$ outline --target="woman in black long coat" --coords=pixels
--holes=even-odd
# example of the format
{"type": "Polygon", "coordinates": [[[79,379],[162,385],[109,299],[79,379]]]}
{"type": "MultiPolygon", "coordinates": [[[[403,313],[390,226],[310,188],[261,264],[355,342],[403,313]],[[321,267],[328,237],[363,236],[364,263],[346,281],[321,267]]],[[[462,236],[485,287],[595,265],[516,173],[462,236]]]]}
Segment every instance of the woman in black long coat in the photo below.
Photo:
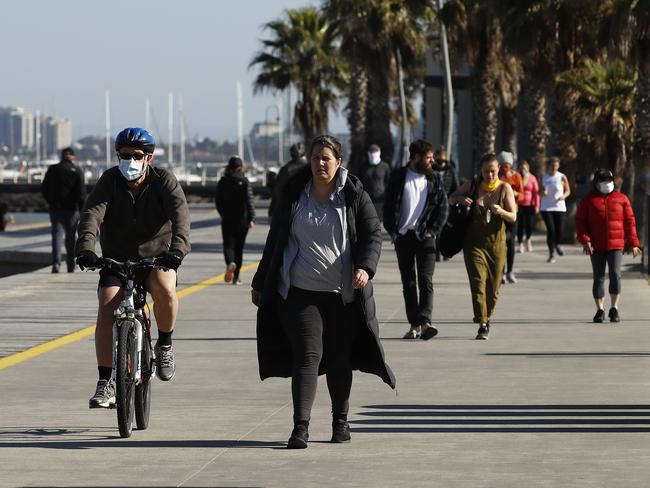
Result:
{"type": "Polygon", "coordinates": [[[257,338],[260,375],[262,379],[275,376],[292,378],[292,393],[294,409],[294,427],[288,442],[287,448],[307,448],[309,422],[315,395],[318,375],[325,373],[332,402],[332,443],[349,442],[350,435],[347,417],[353,369],[375,374],[391,387],[395,388],[395,377],[385,362],[380,340],[371,280],[375,273],[381,250],[381,230],[374,206],[358,179],[341,166],[341,144],[332,136],[319,136],[312,141],[309,152],[311,164],[290,178],[281,201],[275,209],[261,262],[252,282],[252,302],[259,307],[257,315],[257,338]]]}

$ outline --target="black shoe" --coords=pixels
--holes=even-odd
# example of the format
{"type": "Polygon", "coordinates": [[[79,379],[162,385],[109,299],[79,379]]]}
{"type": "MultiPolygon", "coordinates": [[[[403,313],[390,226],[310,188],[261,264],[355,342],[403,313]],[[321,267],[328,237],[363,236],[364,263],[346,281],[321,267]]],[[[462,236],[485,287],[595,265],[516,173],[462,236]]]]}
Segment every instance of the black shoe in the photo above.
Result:
{"type": "Polygon", "coordinates": [[[339,419],[332,422],[332,434],[331,443],[346,443],[350,442],[351,438],[349,424],[347,421],[339,419]]]}
{"type": "Polygon", "coordinates": [[[438,334],[438,329],[433,325],[429,323],[428,323],[424,325],[423,324],[421,331],[420,338],[423,340],[428,340],[434,337],[438,334]]]}
{"type": "Polygon", "coordinates": [[[97,382],[96,391],[89,401],[89,408],[112,408],[115,404],[115,385],[112,379],[107,380],[103,379],[97,382]]]}
{"type": "Polygon", "coordinates": [[[487,340],[489,336],[489,332],[490,328],[489,324],[481,324],[477,332],[476,340],[487,340]]]}
{"type": "Polygon", "coordinates": [[[51,272],[54,274],[59,273],[60,268],[59,267],[59,266],[54,265],[52,268],[51,272]]]}
{"type": "Polygon", "coordinates": [[[593,322],[596,323],[603,323],[604,319],[605,313],[603,309],[599,309],[593,318],[593,322]]]}
{"type": "Polygon", "coordinates": [[[614,307],[611,307],[608,314],[611,323],[612,322],[620,322],[620,317],[618,311],[618,309],[614,307]]]}
{"type": "Polygon", "coordinates": [[[564,251],[559,245],[554,248],[559,256],[564,256],[564,251]]]}
{"type": "Polygon", "coordinates": [[[295,426],[288,441],[287,446],[288,449],[303,449],[308,447],[307,443],[309,438],[308,430],[306,426],[300,424],[295,426]]]}

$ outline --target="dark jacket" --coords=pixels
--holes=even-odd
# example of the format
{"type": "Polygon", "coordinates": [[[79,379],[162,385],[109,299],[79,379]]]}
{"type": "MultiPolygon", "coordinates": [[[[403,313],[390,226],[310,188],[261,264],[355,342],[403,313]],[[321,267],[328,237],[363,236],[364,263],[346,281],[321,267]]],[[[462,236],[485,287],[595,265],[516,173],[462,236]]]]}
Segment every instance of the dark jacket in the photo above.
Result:
{"type": "Polygon", "coordinates": [[[443,161],[442,164],[434,163],[432,169],[437,172],[442,182],[443,187],[447,195],[448,196],[454,193],[459,187],[459,183],[455,165],[452,161],[443,161]]]}
{"type": "Polygon", "coordinates": [[[271,201],[267,215],[272,216],[275,209],[283,194],[288,181],[301,169],[308,165],[306,158],[299,158],[297,159],[293,159],[287,162],[279,171],[274,183],[271,201]]]}
{"type": "Polygon", "coordinates": [[[380,203],[384,201],[386,189],[390,178],[391,168],[387,162],[382,161],[377,165],[373,165],[366,163],[361,180],[363,184],[364,189],[368,194],[374,203],[380,203]]]}
{"type": "Polygon", "coordinates": [[[90,194],[80,220],[76,248],[76,255],[83,251],[94,251],[97,233],[100,230],[100,242],[103,256],[122,261],[158,256],[169,250],[178,251],[185,255],[190,251],[189,235],[190,231],[190,217],[187,203],[183,190],[172,172],[164,169],[149,167],[145,180],[137,196],[132,194],[128,185],[116,165],[103,173],[90,194]]]}
{"type": "MultiPolygon", "coordinates": [[[[448,206],[447,195],[440,178],[436,173],[431,174],[426,176],[427,180],[427,195],[425,207],[418,221],[416,232],[418,239],[422,240],[425,233],[429,233],[433,236],[438,236],[447,220],[448,214],[448,206]]],[[[394,240],[397,236],[400,219],[402,198],[407,169],[406,165],[393,171],[387,190],[383,209],[384,217],[384,227],[394,240]]]]}
{"type": "Polygon", "coordinates": [[[216,208],[223,220],[241,223],[241,225],[246,225],[255,220],[255,212],[253,202],[252,188],[246,177],[241,173],[233,173],[227,172],[219,181],[216,188],[215,203],[216,208]]]}
{"type": "Polygon", "coordinates": [[[82,170],[66,159],[49,167],[42,182],[42,192],[51,210],[63,210],[73,212],[82,210],[86,196],[83,180],[82,170]]]}
{"type": "MultiPolygon", "coordinates": [[[[257,338],[260,379],[277,376],[290,377],[292,373],[292,360],[291,347],[281,324],[278,307],[282,299],[277,291],[284,250],[287,244],[291,224],[301,192],[311,177],[311,167],[306,167],[291,178],[287,184],[285,196],[278,204],[266,242],[261,262],[253,279],[252,288],[263,293],[257,315],[257,338]]],[[[375,274],[381,250],[381,234],[380,225],[373,204],[357,178],[349,174],[343,190],[346,202],[346,217],[348,225],[348,236],[352,252],[353,268],[366,270],[371,279],[375,274]]],[[[358,308],[359,331],[353,345],[351,362],[354,369],[377,375],[391,387],[395,388],[395,377],[386,363],[379,337],[379,327],[373,295],[372,280],[363,289],[355,290],[355,303],[358,308]]]]}

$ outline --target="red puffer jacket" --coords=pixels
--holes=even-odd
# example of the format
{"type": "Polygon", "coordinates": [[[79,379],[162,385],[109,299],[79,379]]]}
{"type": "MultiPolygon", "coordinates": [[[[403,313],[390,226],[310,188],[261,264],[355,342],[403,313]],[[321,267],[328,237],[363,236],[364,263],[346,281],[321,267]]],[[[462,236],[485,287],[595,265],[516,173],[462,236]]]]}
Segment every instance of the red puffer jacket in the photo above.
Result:
{"type": "Polygon", "coordinates": [[[639,242],[636,230],[636,223],[631,204],[625,195],[617,191],[604,195],[594,190],[584,197],[580,202],[576,216],[576,230],[577,238],[580,243],[585,244],[590,241],[595,251],[624,250],[626,243],[631,247],[639,247],[639,242]]]}

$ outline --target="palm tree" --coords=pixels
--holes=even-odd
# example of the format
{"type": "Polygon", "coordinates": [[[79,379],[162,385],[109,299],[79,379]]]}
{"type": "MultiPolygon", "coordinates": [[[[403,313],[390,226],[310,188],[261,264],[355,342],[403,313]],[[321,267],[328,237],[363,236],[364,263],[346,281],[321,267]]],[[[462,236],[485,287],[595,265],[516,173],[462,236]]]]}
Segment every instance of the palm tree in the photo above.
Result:
{"type": "Polygon", "coordinates": [[[473,160],[477,161],[481,154],[494,152],[497,132],[497,113],[498,98],[496,90],[496,83],[499,75],[497,62],[502,38],[500,22],[493,3],[479,0],[452,0],[444,6],[439,15],[447,27],[451,48],[454,54],[453,58],[467,62],[471,68],[471,88],[473,104],[473,160]]]}
{"type": "Polygon", "coordinates": [[[504,51],[498,60],[498,65],[497,87],[502,108],[502,121],[503,149],[516,155],[518,153],[517,142],[517,131],[518,121],[517,114],[519,98],[523,73],[522,65],[518,58],[511,54],[508,50],[504,49],[504,51]]]}
{"type": "Polygon", "coordinates": [[[650,216],[646,215],[643,210],[643,195],[650,193],[650,180],[647,175],[650,175],[650,3],[646,0],[614,0],[606,12],[604,31],[608,40],[615,40],[624,57],[634,68],[637,74],[636,81],[636,90],[634,102],[635,125],[633,155],[635,172],[640,177],[635,179],[631,196],[633,201],[639,227],[644,228],[650,216]]]}
{"type": "Polygon", "coordinates": [[[634,125],[634,119],[632,110],[635,86],[635,76],[621,59],[606,65],[588,59],[582,67],[565,73],[559,77],[558,85],[565,90],[568,100],[572,102],[573,110],[570,119],[582,133],[590,139],[600,157],[595,163],[600,167],[609,167],[619,182],[623,179],[628,161],[628,151],[631,145],[634,125]]]}
{"type": "Polygon", "coordinates": [[[354,170],[358,169],[363,161],[367,146],[372,143],[380,145],[384,158],[392,161],[394,149],[390,127],[391,117],[391,95],[397,92],[395,83],[397,67],[397,52],[399,52],[406,75],[412,74],[415,66],[422,66],[426,47],[425,27],[418,20],[433,11],[426,3],[419,0],[326,0],[323,7],[324,15],[332,20],[341,36],[341,50],[349,64],[353,79],[350,88],[347,112],[352,142],[352,152],[349,165],[354,170]]]}
{"type": "Polygon", "coordinates": [[[273,33],[270,38],[262,40],[263,50],[256,54],[248,67],[259,66],[260,72],[254,82],[255,92],[267,89],[274,91],[283,90],[290,86],[295,87],[300,97],[294,106],[294,126],[302,131],[305,141],[310,141],[315,135],[327,131],[329,109],[337,110],[338,90],[344,86],[347,76],[344,66],[340,61],[340,55],[335,31],[325,17],[314,7],[286,11],[286,19],[269,22],[264,27],[273,33]]]}

